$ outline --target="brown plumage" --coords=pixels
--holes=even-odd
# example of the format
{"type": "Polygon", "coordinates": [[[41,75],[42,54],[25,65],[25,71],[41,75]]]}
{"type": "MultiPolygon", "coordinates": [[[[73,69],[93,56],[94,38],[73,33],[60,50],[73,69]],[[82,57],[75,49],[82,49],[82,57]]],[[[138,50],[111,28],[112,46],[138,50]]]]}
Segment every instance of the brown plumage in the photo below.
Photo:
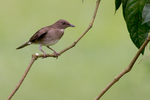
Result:
{"type": "Polygon", "coordinates": [[[39,44],[39,48],[41,52],[42,51],[44,54],[44,58],[46,57],[46,53],[42,50],[42,46],[46,46],[53,51],[54,51],[55,56],[57,56],[60,54],[56,52],[56,51],[49,47],[49,46],[53,45],[58,42],[61,37],[62,37],[64,33],[64,29],[66,29],[68,27],[75,27],[75,26],[71,24],[67,21],[62,19],[61,19],[59,20],[52,25],[48,26],[42,28],[38,31],[30,38],[28,42],[25,43],[17,48],[15,49],[20,49],[31,44],[39,44]]]}

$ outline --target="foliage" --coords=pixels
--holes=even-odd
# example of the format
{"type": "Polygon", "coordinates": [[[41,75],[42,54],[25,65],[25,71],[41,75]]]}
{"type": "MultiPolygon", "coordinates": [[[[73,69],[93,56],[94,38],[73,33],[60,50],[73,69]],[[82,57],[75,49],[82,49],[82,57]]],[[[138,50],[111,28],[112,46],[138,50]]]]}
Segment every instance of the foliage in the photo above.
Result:
{"type": "MultiPolygon", "coordinates": [[[[122,3],[123,13],[123,15],[129,32],[130,33],[130,37],[132,41],[135,45],[138,48],[142,47],[141,46],[144,42],[148,35],[148,34],[150,27],[150,0],[115,0],[115,6],[116,6],[115,10],[117,11],[122,3]]],[[[142,53],[143,55],[144,51],[144,49],[142,53]]]]}

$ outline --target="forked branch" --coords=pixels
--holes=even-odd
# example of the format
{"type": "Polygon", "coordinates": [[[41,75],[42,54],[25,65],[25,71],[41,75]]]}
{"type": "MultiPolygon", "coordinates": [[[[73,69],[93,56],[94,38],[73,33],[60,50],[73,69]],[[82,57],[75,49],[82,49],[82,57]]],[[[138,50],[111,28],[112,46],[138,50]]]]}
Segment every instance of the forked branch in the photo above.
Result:
{"type": "MultiPolygon", "coordinates": [[[[32,57],[32,59],[24,74],[18,84],[12,92],[7,99],[8,100],[10,100],[17,91],[21,85],[29,71],[31,67],[35,60],[39,58],[44,57],[44,54],[39,54],[41,55],[37,54],[33,54],[32,57]]],[[[61,54],[65,52],[75,46],[79,41],[92,27],[96,16],[99,5],[99,4],[101,0],[97,0],[96,6],[93,17],[89,26],[81,36],[70,46],[59,52],[61,54]]],[[[57,57],[53,54],[47,54],[47,57],[57,57]]]]}

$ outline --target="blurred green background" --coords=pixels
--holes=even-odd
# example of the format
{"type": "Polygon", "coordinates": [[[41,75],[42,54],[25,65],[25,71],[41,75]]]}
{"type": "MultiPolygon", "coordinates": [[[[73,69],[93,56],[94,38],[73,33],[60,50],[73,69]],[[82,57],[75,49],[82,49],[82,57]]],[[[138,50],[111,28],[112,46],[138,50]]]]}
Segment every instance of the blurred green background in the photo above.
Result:
{"type": "MultiPolygon", "coordinates": [[[[22,85],[12,99],[13,100],[92,100],[105,88],[107,84],[111,82],[113,78],[117,76],[119,73],[125,69],[133,58],[137,51],[137,49],[134,45],[130,39],[125,23],[122,16],[122,9],[120,8],[115,15],[115,0],[101,0],[98,12],[93,27],[76,46],[63,54],[57,59],[51,58],[39,59],[35,62],[22,85]]],[[[60,19],[66,19],[72,24],[76,26],[75,28],[69,28],[65,30],[65,34],[61,40],[55,45],[51,47],[59,52],[73,43],[85,30],[88,26],[92,18],[96,3],[96,0],[85,0],[82,4],[82,0],[0,0],[0,47],[0,95],[0,100],[5,100],[10,94],[18,83],[29,63],[31,59],[31,54],[37,53],[41,54],[41,51],[38,50],[38,45],[29,46],[20,50],[15,50],[15,48],[19,46],[28,40],[36,31],[45,26],[50,25],[60,19]]],[[[149,100],[150,86],[150,58],[143,61],[139,64],[138,63],[141,59],[146,57],[149,54],[145,53],[145,55],[140,57],[133,68],[131,72],[127,74],[116,83],[100,100],[149,100]]],[[[48,53],[53,53],[45,47],[42,49],[48,53]]]]}

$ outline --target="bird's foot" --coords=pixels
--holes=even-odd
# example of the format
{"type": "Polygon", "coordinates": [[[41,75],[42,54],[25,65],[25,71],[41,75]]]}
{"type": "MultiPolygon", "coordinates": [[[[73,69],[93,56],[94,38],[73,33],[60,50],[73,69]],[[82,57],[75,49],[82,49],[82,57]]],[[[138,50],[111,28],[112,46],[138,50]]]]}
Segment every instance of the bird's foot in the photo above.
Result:
{"type": "Polygon", "coordinates": [[[58,56],[62,55],[61,54],[56,52],[55,50],[54,52],[55,57],[57,60],[58,56]]]}
{"type": "Polygon", "coordinates": [[[42,57],[42,59],[47,58],[47,55],[44,51],[44,57],[42,57]]]}

